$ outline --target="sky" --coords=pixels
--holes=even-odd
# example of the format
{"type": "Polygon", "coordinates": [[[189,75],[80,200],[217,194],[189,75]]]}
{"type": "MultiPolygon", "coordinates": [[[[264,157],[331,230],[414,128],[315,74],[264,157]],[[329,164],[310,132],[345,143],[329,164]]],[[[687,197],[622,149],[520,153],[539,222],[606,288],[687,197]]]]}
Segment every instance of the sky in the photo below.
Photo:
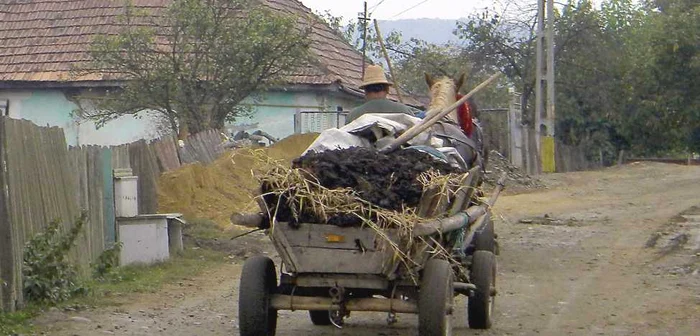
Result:
{"type": "MultiPolygon", "coordinates": [[[[492,6],[494,0],[367,0],[369,12],[373,12],[372,18],[382,20],[393,20],[402,19],[425,18],[457,19],[466,17],[477,8],[483,8],[492,6]]],[[[358,17],[358,13],[363,12],[363,6],[364,0],[300,0],[304,5],[315,11],[324,12],[329,9],[332,15],[346,19],[358,17]]]]}
{"type": "MultiPolygon", "coordinates": [[[[456,19],[465,18],[476,11],[486,8],[500,7],[505,3],[512,2],[501,0],[367,0],[368,6],[368,12],[372,13],[372,19],[389,20],[424,18],[456,19]]],[[[346,21],[356,18],[363,9],[364,0],[300,0],[304,5],[317,12],[323,13],[328,9],[334,17],[341,17],[346,21]]],[[[514,2],[534,5],[536,0],[517,0],[514,2]]],[[[602,0],[592,0],[597,8],[602,0]]],[[[556,4],[562,2],[554,0],[556,4]]]]}

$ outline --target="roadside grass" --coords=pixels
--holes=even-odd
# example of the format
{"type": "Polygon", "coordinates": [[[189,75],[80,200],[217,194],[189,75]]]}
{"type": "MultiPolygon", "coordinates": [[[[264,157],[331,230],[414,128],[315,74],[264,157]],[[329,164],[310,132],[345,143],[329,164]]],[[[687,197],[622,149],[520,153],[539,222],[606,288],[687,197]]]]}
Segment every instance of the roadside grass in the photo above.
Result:
{"type": "Polygon", "coordinates": [[[225,237],[222,229],[213,221],[198,219],[188,221],[188,225],[184,227],[185,243],[185,250],[172,255],[169,260],[151,265],[131,265],[118,268],[102,280],[92,279],[86,281],[86,285],[91,290],[89,295],[75,299],[76,303],[93,306],[99,306],[120,304],[124,299],[125,294],[136,293],[155,293],[164,285],[176,283],[191,278],[212,267],[231,261],[227,253],[210,249],[204,243],[203,247],[195,246],[190,236],[200,241],[208,241],[225,237]]]}
{"type": "Polygon", "coordinates": [[[94,306],[117,305],[123,302],[125,294],[138,293],[156,293],[163,285],[176,283],[196,276],[206,269],[229,261],[227,254],[206,249],[189,247],[179,254],[164,262],[148,266],[127,266],[119,268],[103,280],[88,280],[86,285],[92,292],[87,296],[75,298],[73,303],[94,306]]]}
{"type": "MultiPolygon", "coordinates": [[[[204,242],[220,239],[228,239],[228,235],[214,222],[206,220],[192,220],[183,234],[193,239],[185,239],[185,247],[184,251],[171,255],[169,260],[152,265],[132,265],[117,268],[102,279],[83,279],[83,285],[90,290],[88,294],[76,297],[56,305],[59,310],[81,310],[89,308],[108,306],[118,306],[129,301],[128,294],[149,293],[155,293],[165,285],[172,284],[195,277],[207,269],[231,262],[229,254],[223,251],[217,251],[207,248],[207,244],[196,244],[204,247],[194,246],[193,241],[204,242]]],[[[31,319],[49,310],[50,305],[39,305],[31,304],[19,311],[10,313],[0,313],[0,336],[30,334],[36,332],[31,319]]]]}
{"type": "Polygon", "coordinates": [[[7,335],[28,334],[33,332],[34,328],[31,324],[31,319],[38,315],[42,310],[38,307],[31,306],[33,307],[27,307],[20,311],[8,313],[0,313],[0,335],[4,336],[7,335]]]}

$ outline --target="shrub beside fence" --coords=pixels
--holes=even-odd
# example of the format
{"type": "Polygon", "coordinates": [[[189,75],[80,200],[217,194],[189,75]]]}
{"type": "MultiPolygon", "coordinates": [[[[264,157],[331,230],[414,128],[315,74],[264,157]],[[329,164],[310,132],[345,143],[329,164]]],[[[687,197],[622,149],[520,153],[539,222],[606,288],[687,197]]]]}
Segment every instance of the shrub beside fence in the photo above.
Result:
{"type": "Polygon", "coordinates": [[[197,134],[184,141],[184,147],[177,146],[176,138],[166,137],[153,141],[140,141],[127,145],[112,147],[88,146],[68,148],[62,128],[53,127],[39,127],[28,121],[0,117],[0,311],[11,311],[24,305],[22,290],[22,263],[25,243],[42,230],[53,220],[61,219],[63,230],[68,230],[83,209],[88,211],[89,217],[70,257],[87,275],[91,264],[116,238],[116,230],[114,202],[113,169],[131,168],[134,174],[139,177],[139,214],[157,213],[157,180],[161,173],[179,168],[183,164],[196,162],[211,163],[223,152],[219,132],[214,130],[197,134]]]}
{"type": "Polygon", "coordinates": [[[69,229],[82,208],[88,210],[90,215],[71,257],[77,264],[86,266],[100,254],[108,240],[114,240],[114,221],[109,219],[114,207],[113,196],[105,183],[111,174],[111,161],[106,149],[91,147],[69,150],[62,130],[56,127],[46,128],[37,126],[28,121],[0,118],[0,186],[3,190],[0,194],[0,278],[0,305],[3,310],[10,311],[25,304],[22,292],[22,267],[24,244],[54,220],[62,220],[63,229],[69,229]]]}

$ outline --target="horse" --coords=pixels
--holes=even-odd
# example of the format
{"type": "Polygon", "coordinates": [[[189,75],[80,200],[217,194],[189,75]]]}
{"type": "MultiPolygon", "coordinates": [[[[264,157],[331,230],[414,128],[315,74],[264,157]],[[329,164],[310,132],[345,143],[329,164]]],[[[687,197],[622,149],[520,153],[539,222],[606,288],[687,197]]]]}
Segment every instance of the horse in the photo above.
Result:
{"type": "MultiPolygon", "coordinates": [[[[444,117],[433,126],[433,131],[436,136],[444,140],[458,151],[469,167],[479,166],[485,171],[487,153],[483,139],[483,131],[475,118],[478,112],[475,102],[471,98],[444,117]]],[[[463,97],[458,93],[465,80],[465,73],[456,80],[446,76],[440,78],[436,80],[429,74],[425,73],[426,82],[429,88],[431,100],[428,109],[431,114],[426,115],[426,118],[453,104],[463,97]]]]}

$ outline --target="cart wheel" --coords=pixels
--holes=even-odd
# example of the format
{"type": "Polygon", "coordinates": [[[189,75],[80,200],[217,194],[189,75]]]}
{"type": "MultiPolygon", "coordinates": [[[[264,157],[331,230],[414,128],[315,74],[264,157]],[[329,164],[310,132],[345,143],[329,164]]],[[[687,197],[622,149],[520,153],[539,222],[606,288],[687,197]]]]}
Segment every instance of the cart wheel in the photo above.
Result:
{"type": "Polygon", "coordinates": [[[327,310],[310,310],[309,312],[310,318],[312,322],[314,325],[325,326],[331,325],[330,312],[327,310]]]}
{"type": "Polygon", "coordinates": [[[239,292],[239,310],[240,336],[256,336],[267,335],[271,336],[275,335],[277,322],[277,311],[270,307],[270,302],[272,294],[276,291],[277,283],[274,263],[270,258],[262,256],[255,256],[246,260],[242,271],[239,292]]]}
{"type": "Polygon", "coordinates": [[[487,251],[491,252],[495,254],[496,250],[495,241],[495,235],[493,222],[489,219],[487,223],[481,232],[476,232],[475,237],[475,247],[474,251],[487,251]]]}
{"type": "Polygon", "coordinates": [[[470,274],[470,280],[477,288],[468,299],[468,320],[470,328],[475,329],[487,329],[491,327],[492,323],[491,317],[493,310],[495,297],[492,291],[492,287],[495,287],[496,273],[496,265],[494,253],[487,251],[476,251],[473,256],[470,274]]]}
{"type": "Polygon", "coordinates": [[[438,335],[451,335],[451,319],[453,304],[454,293],[453,284],[453,272],[448,261],[437,259],[430,259],[426,264],[422,275],[420,287],[418,304],[419,318],[419,336],[438,335]]]}

